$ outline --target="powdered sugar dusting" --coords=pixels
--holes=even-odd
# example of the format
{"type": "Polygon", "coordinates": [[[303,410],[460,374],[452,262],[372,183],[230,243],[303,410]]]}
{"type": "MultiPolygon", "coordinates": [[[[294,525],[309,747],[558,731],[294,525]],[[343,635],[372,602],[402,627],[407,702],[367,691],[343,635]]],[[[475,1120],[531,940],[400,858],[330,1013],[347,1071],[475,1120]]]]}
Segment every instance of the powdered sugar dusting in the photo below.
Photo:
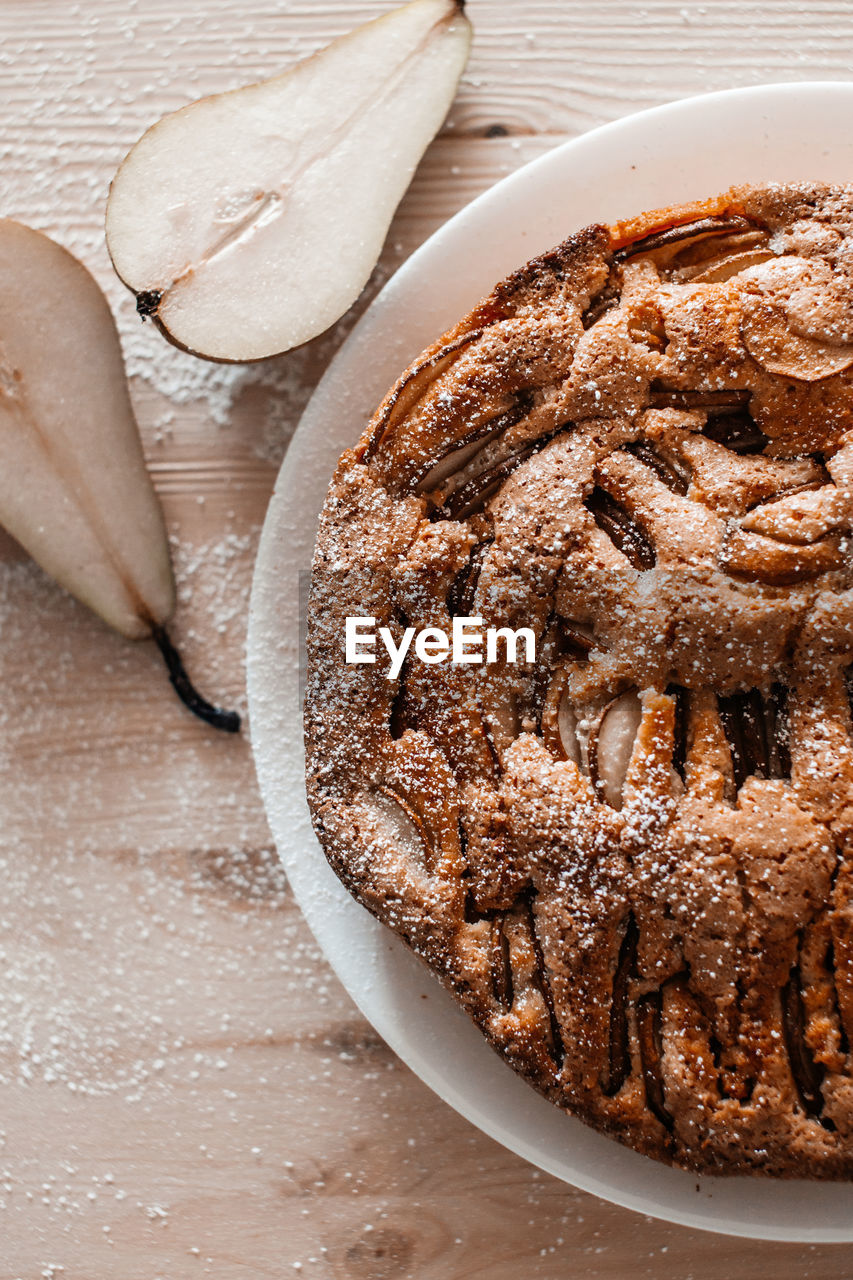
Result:
{"type": "Polygon", "coordinates": [[[639,1150],[696,1170],[791,1172],[791,1135],[802,1145],[798,1173],[844,1178],[851,1157],[829,1081],[848,1078],[844,1009],[850,968],[827,946],[838,892],[846,902],[846,818],[851,782],[850,440],[848,315],[852,276],[844,246],[853,234],[853,190],[807,186],[742,188],[695,208],[648,215],[627,235],[592,226],[518,270],[411,367],[337,470],[323,512],[314,565],[306,707],[308,794],[326,853],[355,893],[438,973],[512,1065],[551,1097],[639,1150]],[[496,669],[408,661],[388,684],[386,664],[343,665],[344,617],[366,615],[400,628],[446,627],[461,610],[489,626],[536,628],[537,660],[496,669]],[[578,741],[567,747],[558,728],[568,700],[578,741]],[[817,1054],[805,1001],[820,1014],[824,1038],[817,1054]]]}

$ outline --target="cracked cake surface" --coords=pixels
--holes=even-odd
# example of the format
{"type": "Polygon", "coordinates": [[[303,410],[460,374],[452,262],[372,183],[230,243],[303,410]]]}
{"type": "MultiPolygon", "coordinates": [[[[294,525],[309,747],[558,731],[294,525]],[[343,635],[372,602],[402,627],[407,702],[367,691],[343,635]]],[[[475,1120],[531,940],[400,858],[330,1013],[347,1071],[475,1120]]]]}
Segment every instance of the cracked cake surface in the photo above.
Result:
{"type": "Polygon", "coordinates": [[[792,185],[743,188],[610,227],[590,226],[517,271],[408,367],[335,472],[321,519],[312,575],[305,716],[308,797],[316,829],[331,864],[352,893],[424,958],[510,1064],[558,1105],[638,1150],[695,1171],[835,1178],[853,1176],[853,730],[853,186],[792,185]],[[358,666],[344,662],[345,618],[371,616],[398,636],[406,627],[451,629],[453,617],[478,616],[486,627],[532,628],[536,661],[482,665],[406,659],[396,681],[385,660],[358,666]]]}

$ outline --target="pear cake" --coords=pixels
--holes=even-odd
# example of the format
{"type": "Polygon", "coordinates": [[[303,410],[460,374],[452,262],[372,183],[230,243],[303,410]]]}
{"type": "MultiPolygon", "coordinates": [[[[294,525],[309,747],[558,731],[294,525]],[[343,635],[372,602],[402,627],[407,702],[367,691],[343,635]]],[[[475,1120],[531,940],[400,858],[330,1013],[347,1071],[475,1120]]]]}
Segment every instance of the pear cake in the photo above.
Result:
{"type": "Polygon", "coordinates": [[[354,896],[423,958],[513,1068],[560,1107],[636,1150],[693,1171],[841,1179],[853,1176],[853,588],[853,186],[794,185],[745,188],[613,226],[591,225],[515,272],[405,371],[332,477],[313,561],[305,716],[308,796],[316,830],[333,868],[354,896]],[[345,661],[346,618],[369,618],[398,638],[407,628],[450,630],[458,617],[535,634],[535,657],[501,651],[492,663],[423,661],[410,649],[395,680],[378,644],[374,663],[345,661]]]}

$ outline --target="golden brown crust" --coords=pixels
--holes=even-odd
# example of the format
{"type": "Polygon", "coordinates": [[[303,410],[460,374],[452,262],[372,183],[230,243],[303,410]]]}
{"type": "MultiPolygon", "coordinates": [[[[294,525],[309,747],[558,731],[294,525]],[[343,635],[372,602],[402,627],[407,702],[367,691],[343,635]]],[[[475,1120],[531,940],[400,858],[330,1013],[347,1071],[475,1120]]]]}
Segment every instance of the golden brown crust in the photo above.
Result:
{"type": "Polygon", "coordinates": [[[305,718],[310,809],[328,857],[350,891],[421,954],[510,1063],[558,1104],[641,1151],[695,1170],[838,1178],[853,1174],[853,743],[849,670],[853,656],[853,187],[751,187],[607,228],[591,226],[520,269],[412,364],[383,402],[358,445],[340,460],[322,517],[313,573],[305,718]],[[449,628],[455,614],[477,614],[488,626],[531,627],[537,635],[537,663],[486,667],[407,662],[398,681],[386,679],[387,664],[344,665],[344,618],[373,615],[377,625],[449,628]]]}

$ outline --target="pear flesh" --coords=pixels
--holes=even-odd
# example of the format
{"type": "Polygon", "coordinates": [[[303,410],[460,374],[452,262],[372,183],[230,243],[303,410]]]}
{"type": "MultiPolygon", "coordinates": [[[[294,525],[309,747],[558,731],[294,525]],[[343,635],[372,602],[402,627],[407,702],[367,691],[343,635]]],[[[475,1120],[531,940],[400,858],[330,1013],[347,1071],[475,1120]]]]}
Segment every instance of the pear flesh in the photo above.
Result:
{"type": "Polygon", "coordinates": [[[0,237],[0,521],[46,571],[123,635],[135,640],[151,636],[153,624],[166,622],[174,610],[175,591],[163,515],[147,472],[127,386],[119,340],[108,304],[94,278],[72,255],[45,236],[11,220],[1,220],[0,237]]]}
{"type": "Polygon", "coordinates": [[[152,315],[174,343],[207,358],[248,362],[287,350],[323,332],[348,309],[361,292],[380,253],[390,221],[422,155],[447,114],[470,49],[471,29],[460,0],[416,0],[353,31],[279,77],[203,99],[169,115],[147,131],[127,156],[111,185],[106,224],[108,247],[118,275],[137,294],[140,312],[152,315]]]}
{"type": "MultiPolygon", "coordinates": [[[[120,633],[133,640],[154,638],[168,665],[173,650],[164,628],[175,607],[175,588],[163,513],[147,472],[138,430],[129,396],[119,339],[108,304],[94,278],[71,254],[44,235],[10,219],[0,223],[0,522],[51,576],[120,633]]],[[[191,708],[210,721],[203,708],[219,713],[191,690],[199,704],[191,708]]],[[[169,674],[176,689],[179,663],[176,654],[169,674]]]]}

